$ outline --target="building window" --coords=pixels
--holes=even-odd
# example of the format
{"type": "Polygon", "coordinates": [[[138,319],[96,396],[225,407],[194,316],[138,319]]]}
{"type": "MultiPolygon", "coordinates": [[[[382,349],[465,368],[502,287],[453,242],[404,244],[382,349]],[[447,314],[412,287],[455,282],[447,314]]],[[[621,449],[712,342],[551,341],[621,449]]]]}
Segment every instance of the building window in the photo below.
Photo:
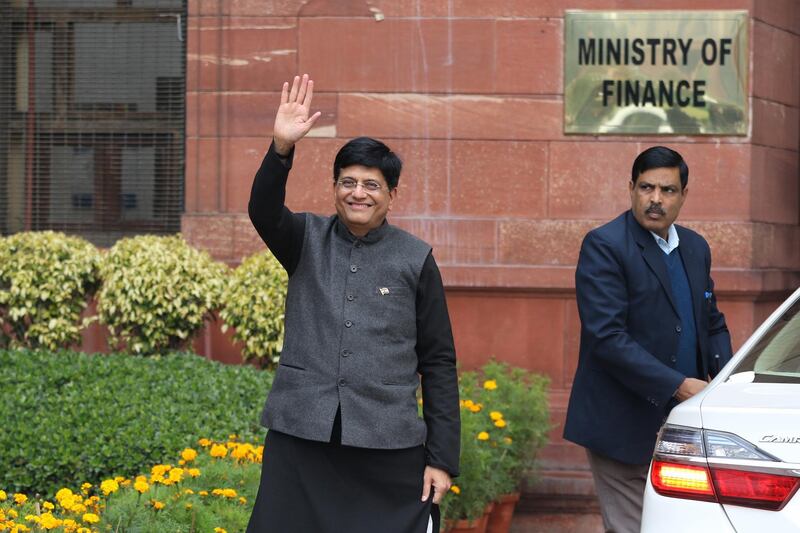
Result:
{"type": "Polygon", "coordinates": [[[140,233],[177,233],[183,208],[185,97],[185,42],[186,0],[0,0],[0,177],[0,233],[50,229],[81,235],[104,247],[120,237],[140,233]]]}

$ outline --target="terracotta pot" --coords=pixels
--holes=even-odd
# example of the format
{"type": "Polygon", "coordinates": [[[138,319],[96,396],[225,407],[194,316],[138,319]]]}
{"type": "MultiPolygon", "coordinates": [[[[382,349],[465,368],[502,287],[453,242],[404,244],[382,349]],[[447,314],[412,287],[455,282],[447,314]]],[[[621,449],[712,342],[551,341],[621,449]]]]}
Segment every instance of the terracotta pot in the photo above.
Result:
{"type": "Polygon", "coordinates": [[[445,530],[448,533],[486,533],[486,530],[489,517],[494,507],[494,503],[488,503],[482,517],[474,520],[463,520],[447,521],[447,526],[445,530]]]}
{"type": "Polygon", "coordinates": [[[493,510],[489,517],[486,530],[486,533],[508,533],[510,530],[511,523],[515,507],[520,498],[520,493],[516,492],[510,494],[502,495],[497,499],[493,510]]]}

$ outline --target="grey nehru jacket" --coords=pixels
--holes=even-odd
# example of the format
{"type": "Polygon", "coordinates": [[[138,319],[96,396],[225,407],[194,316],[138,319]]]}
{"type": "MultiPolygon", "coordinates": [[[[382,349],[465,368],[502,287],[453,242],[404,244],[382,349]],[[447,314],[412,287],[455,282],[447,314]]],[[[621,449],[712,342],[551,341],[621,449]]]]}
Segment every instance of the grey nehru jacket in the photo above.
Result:
{"type": "Polygon", "coordinates": [[[415,393],[419,385],[415,301],[420,274],[431,248],[423,241],[387,223],[371,231],[363,238],[355,238],[335,215],[327,218],[305,213],[305,232],[299,264],[289,280],[285,322],[285,341],[278,369],[262,415],[262,423],[269,428],[305,439],[327,442],[330,438],[337,407],[341,407],[341,441],[343,445],[384,449],[399,449],[423,444],[426,439],[426,425],[419,416],[415,393]]]}

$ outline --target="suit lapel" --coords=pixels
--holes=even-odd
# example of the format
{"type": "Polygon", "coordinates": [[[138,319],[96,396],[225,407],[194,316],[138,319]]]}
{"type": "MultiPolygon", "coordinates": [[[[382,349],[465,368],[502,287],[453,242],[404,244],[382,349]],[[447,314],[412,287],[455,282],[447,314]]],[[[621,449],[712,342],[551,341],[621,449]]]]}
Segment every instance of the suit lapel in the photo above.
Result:
{"type": "Polygon", "coordinates": [[[664,253],[660,248],[651,234],[639,225],[630,211],[627,214],[629,230],[637,244],[640,246],[644,260],[656,276],[665,292],[667,297],[675,312],[679,316],[677,305],[674,299],[666,264],[663,257],[664,253]]]}
{"type": "Polygon", "coordinates": [[[682,228],[675,226],[679,234],[681,255],[689,283],[696,327],[699,335],[700,329],[700,322],[705,290],[706,290],[706,280],[705,271],[702,259],[697,256],[695,248],[690,245],[690,240],[685,234],[682,228]]]}

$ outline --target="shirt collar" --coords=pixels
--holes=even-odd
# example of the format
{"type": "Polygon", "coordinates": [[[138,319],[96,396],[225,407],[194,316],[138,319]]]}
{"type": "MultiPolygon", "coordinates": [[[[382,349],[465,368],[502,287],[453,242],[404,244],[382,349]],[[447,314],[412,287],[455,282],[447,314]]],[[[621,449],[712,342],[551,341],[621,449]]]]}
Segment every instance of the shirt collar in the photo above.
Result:
{"type": "Polygon", "coordinates": [[[671,224],[668,230],[668,240],[665,240],[655,233],[651,231],[650,233],[654,238],[656,242],[663,252],[668,255],[679,246],[679,237],[674,224],[671,224]]]}
{"type": "Polygon", "coordinates": [[[379,241],[385,236],[391,226],[385,218],[380,226],[371,230],[364,236],[359,238],[352,234],[346,226],[338,216],[334,215],[337,218],[335,228],[337,234],[349,242],[361,241],[367,244],[371,244],[379,241]]]}

